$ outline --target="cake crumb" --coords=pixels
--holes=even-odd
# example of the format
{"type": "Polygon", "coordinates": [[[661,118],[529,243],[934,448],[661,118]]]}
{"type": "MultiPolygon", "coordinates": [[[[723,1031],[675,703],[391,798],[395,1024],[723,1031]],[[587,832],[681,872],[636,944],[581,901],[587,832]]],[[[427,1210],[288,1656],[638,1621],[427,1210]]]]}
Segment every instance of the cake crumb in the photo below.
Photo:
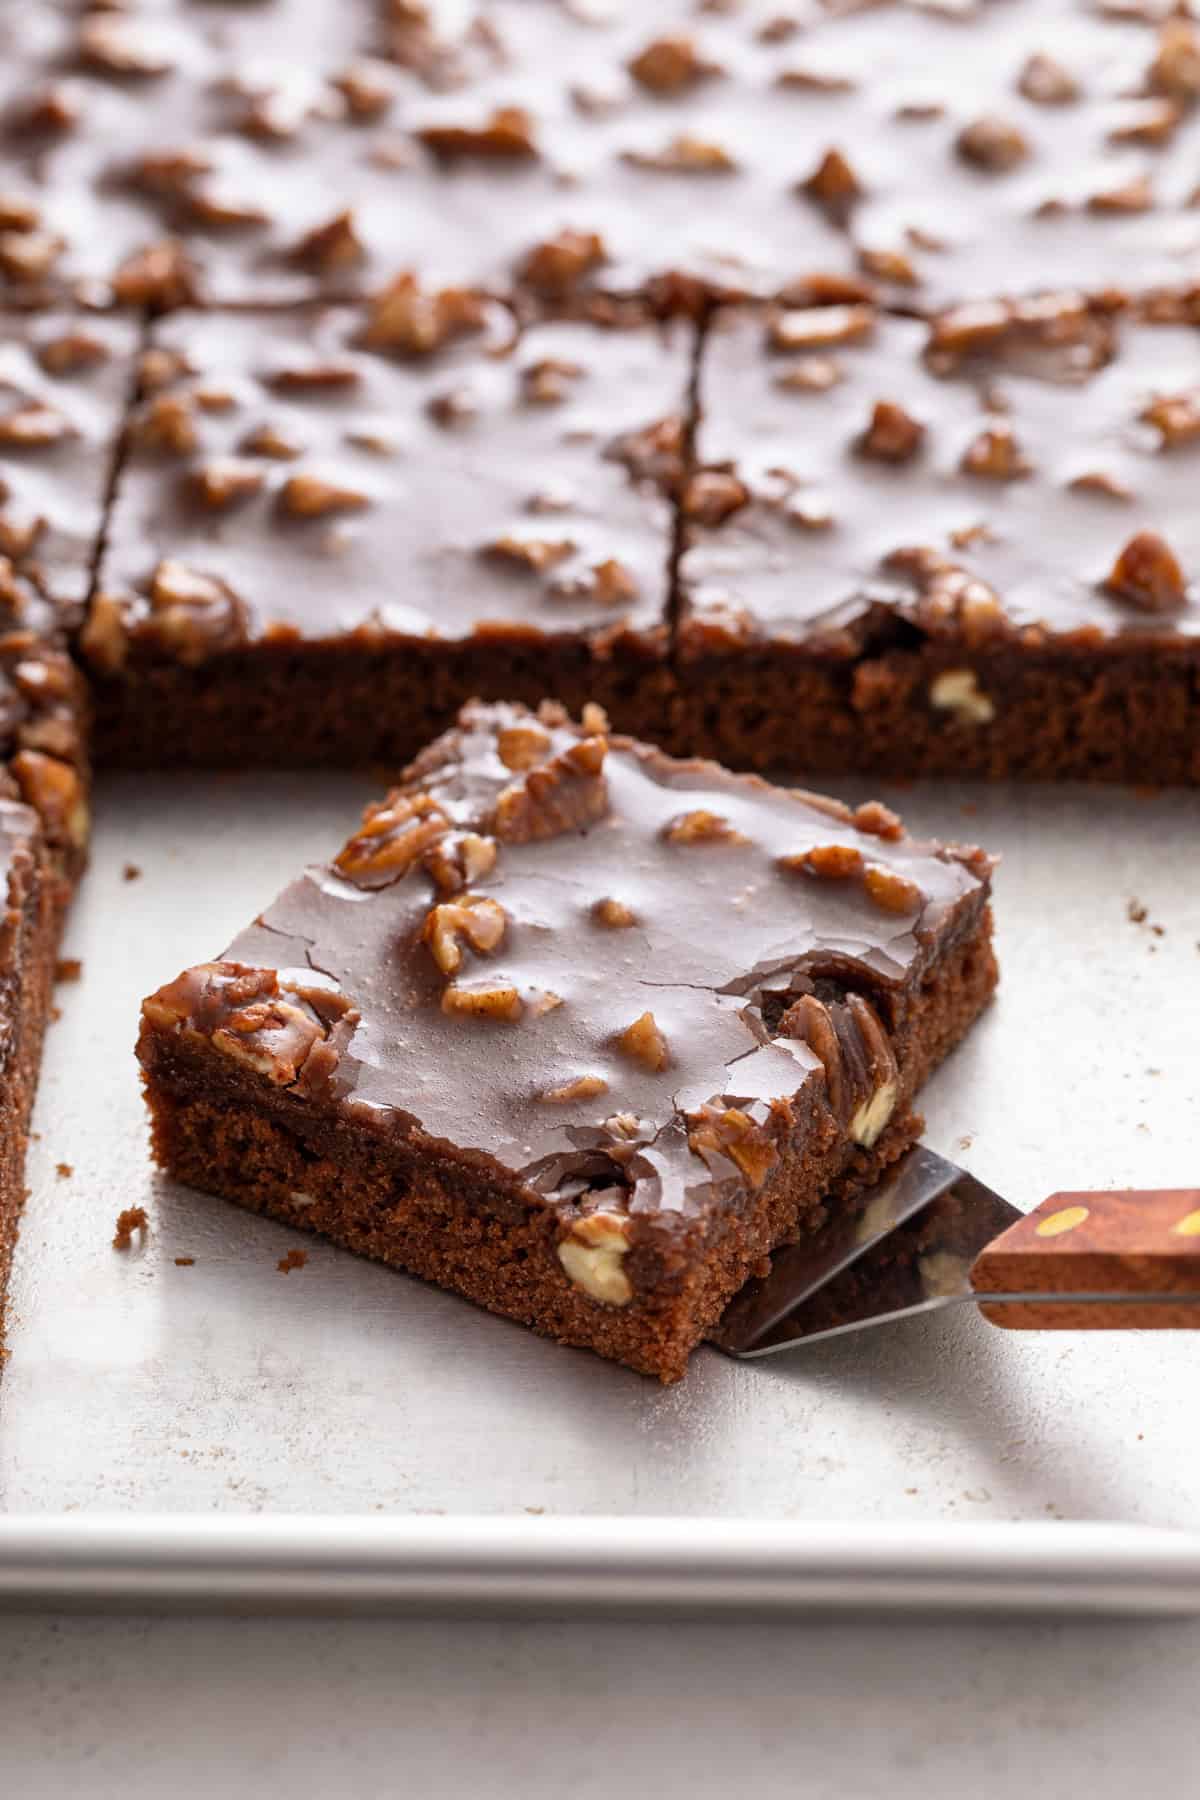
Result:
{"type": "Polygon", "coordinates": [[[77,958],[62,958],[57,961],[55,967],[55,982],[75,982],[81,979],[83,968],[82,960],[77,958]]]}
{"type": "Polygon", "coordinates": [[[142,871],[140,867],[133,863],[125,863],[123,870],[123,881],[130,882],[140,879],[142,875],[142,871]]]}
{"type": "Polygon", "coordinates": [[[113,1248],[124,1251],[131,1247],[134,1231],[145,1231],[148,1223],[148,1215],[143,1207],[134,1207],[122,1210],[117,1219],[115,1233],[112,1243],[113,1248]]]}
{"type": "Polygon", "coordinates": [[[175,1267],[187,1267],[194,1266],[195,1258],[191,1256],[178,1256],[174,1258],[175,1267]]]}
{"type": "Polygon", "coordinates": [[[307,1253],[298,1249],[290,1249],[283,1258],[278,1261],[277,1268],[280,1272],[287,1273],[304,1266],[307,1261],[307,1253]]]}
{"type": "Polygon", "coordinates": [[[1129,900],[1126,908],[1128,920],[1136,924],[1141,924],[1145,922],[1148,916],[1148,908],[1135,897],[1129,900]]]}
{"type": "Polygon", "coordinates": [[[56,1174],[61,1179],[68,1179],[74,1174],[73,1165],[64,1161],[61,1161],[56,1164],[56,1174]]]}

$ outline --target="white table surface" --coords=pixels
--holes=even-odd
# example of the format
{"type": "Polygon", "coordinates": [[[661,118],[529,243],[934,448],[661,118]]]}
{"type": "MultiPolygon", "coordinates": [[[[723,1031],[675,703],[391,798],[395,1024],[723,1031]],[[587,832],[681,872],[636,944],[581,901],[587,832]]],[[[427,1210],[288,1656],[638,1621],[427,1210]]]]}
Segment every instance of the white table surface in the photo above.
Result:
{"type": "Polygon", "coordinates": [[[1200,1624],[948,1623],[745,1625],[49,1618],[0,1617],[0,1737],[4,1794],[131,1800],[253,1794],[256,1800],[374,1800],[374,1796],[521,1796],[523,1800],[589,1800],[598,1797],[802,1796],[806,1800],[969,1796],[971,1800],[1113,1800],[1197,1791],[1195,1708],[1200,1661],[1200,1624]]]}

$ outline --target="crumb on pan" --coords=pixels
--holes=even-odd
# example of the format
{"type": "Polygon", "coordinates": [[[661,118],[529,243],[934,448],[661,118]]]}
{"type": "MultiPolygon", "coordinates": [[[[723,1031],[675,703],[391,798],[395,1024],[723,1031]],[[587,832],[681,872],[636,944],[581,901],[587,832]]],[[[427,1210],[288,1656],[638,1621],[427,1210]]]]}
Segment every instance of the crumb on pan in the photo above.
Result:
{"type": "Polygon", "coordinates": [[[134,1233],[146,1230],[148,1223],[148,1217],[145,1209],[139,1206],[122,1210],[118,1216],[112,1242],[113,1248],[124,1251],[131,1247],[134,1233]]]}
{"type": "Polygon", "coordinates": [[[278,1261],[277,1268],[280,1272],[287,1273],[304,1266],[308,1260],[306,1251],[293,1248],[288,1251],[285,1256],[278,1261]]]}

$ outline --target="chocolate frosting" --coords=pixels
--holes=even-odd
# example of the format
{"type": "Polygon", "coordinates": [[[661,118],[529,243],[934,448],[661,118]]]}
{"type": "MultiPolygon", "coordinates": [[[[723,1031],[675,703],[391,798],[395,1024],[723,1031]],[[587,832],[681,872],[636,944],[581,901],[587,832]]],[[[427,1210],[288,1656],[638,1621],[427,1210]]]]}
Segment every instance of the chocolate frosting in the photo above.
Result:
{"type": "Polygon", "coordinates": [[[226,1045],[272,1081],[305,1092],[297,1075],[317,1040],[323,1089],[347,1114],[490,1167],[525,1196],[573,1210],[603,1201],[661,1229],[698,1230],[711,1210],[740,1204],[807,1121],[826,1081],[842,1125],[894,1065],[886,1038],[926,969],[987,903],[989,862],[982,854],[913,842],[884,808],[847,809],[700,762],[679,762],[627,740],[606,741],[602,718],[571,726],[560,709],[472,705],[334,860],[305,872],[215,963],[190,972],[147,1004],[147,1018],[212,1036],[246,1006],[226,1032],[226,1045]],[[336,1071],[323,1044],[341,1032],[336,1071]]]}

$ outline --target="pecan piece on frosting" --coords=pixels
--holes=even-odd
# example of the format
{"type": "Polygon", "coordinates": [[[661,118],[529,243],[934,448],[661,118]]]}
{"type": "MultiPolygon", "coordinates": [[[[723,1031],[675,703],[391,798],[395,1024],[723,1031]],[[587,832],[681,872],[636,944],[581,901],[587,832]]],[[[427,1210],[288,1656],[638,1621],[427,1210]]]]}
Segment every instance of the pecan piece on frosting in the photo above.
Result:
{"type": "Polygon", "coordinates": [[[750,1114],[735,1106],[708,1103],[687,1115],[688,1125],[687,1143],[690,1151],[701,1158],[711,1170],[723,1160],[731,1161],[751,1187],[757,1190],[779,1160],[779,1152],[771,1136],[750,1114]]]}
{"type": "Polygon", "coordinates": [[[502,906],[492,897],[467,894],[458,899],[437,903],[426,916],[421,935],[439,969],[448,976],[457,973],[463,962],[463,940],[479,955],[490,954],[502,941],[507,928],[508,916],[502,906]]]}
{"type": "Polygon", "coordinates": [[[850,163],[839,149],[834,147],[827,150],[812,173],[799,184],[801,190],[836,224],[843,225],[847,222],[857,201],[862,198],[864,190],[850,163]]]}
{"type": "Polygon", "coordinates": [[[360,827],[333,860],[338,871],[357,886],[368,887],[387,884],[405,875],[449,829],[449,821],[439,805],[425,793],[405,794],[394,792],[383,801],[366,807],[360,827]]]}
{"type": "Polygon", "coordinates": [[[431,125],[417,129],[415,135],[435,157],[442,161],[452,162],[471,157],[518,161],[535,159],[540,155],[534,134],[534,119],[525,109],[513,106],[498,107],[481,126],[431,125]]]}
{"type": "Polygon", "coordinates": [[[1110,594],[1141,611],[1154,614],[1170,611],[1183,605],[1187,597],[1187,582],[1180,563],[1166,541],[1154,531],[1142,530],[1129,539],[1117,558],[1103,585],[1110,594]]]}
{"type": "Polygon", "coordinates": [[[459,339],[484,331],[490,314],[484,296],[464,288],[424,289],[414,273],[404,272],[373,296],[367,304],[366,319],[358,341],[366,348],[408,356],[426,356],[459,339]]]}
{"type": "Polygon", "coordinates": [[[882,400],[875,404],[869,424],[855,444],[859,454],[874,460],[897,464],[912,460],[920,451],[925,435],[925,427],[894,402],[882,400]]]}
{"type": "Polygon", "coordinates": [[[652,1072],[661,1072],[670,1063],[670,1053],[667,1040],[657,1023],[652,1012],[646,1010],[617,1037],[618,1047],[628,1056],[652,1072]]]}
{"type": "Polygon", "coordinates": [[[547,298],[565,296],[585,277],[603,266],[607,259],[607,250],[599,233],[567,229],[532,246],[519,261],[516,271],[518,283],[547,298]]]}
{"type": "Polygon", "coordinates": [[[957,154],[965,161],[990,172],[1006,172],[1025,160],[1029,154],[1028,142],[1016,127],[1004,120],[985,115],[963,128],[956,141],[957,154]]]}
{"type": "Polygon", "coordinates": [[[520,780],[500,791],[488,828],[500,842],[512,844],[549,839],[595,822],[607,814],[609,802],[607,783],[602,770],[608,741],[602,736],[585,737],[555,754],[546,762],[525,772],[520,780]]]}
{"type": "Polygon", "coordinates": [[[245,612],[233,590],[221,579],[193,569],[173,559],[164,559],[155,568],[147,592],[148,616],[137,623],[137,635],[185,664],[194,664],[245,641],[245,612]]]}
{"type": "Polygon", "coordinates": [[[718,72],[718,66],[702,57],[691,37],[681,33],[668,33],[651,41],[628,64],[629,72],[639,84],[654,93],[674,95],[686,91],[718,72]]]}

